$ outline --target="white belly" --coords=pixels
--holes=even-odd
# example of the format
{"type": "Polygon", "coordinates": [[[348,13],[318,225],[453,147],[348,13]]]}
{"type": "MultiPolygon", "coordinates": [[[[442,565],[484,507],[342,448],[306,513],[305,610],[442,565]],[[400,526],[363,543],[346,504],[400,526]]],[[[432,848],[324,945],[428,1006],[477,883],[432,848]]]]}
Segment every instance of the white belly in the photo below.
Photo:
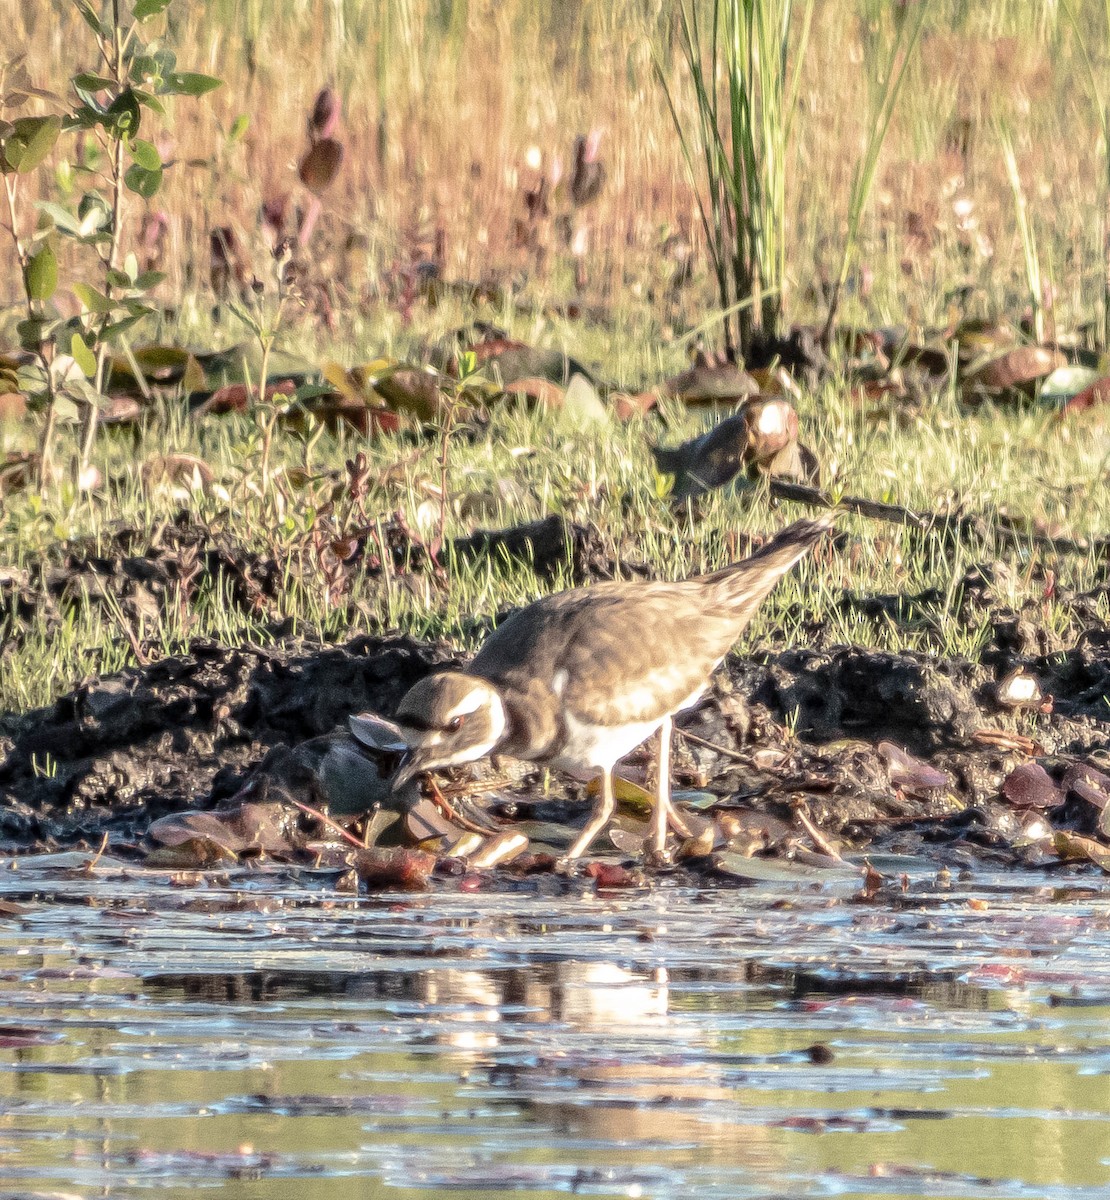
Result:
{"type": "Polygon", "coordinates": [[[650,720],[628,723],[621,725],[599,725],[579,720],[568,712],[564,714],[566,740],[558,755],[550,760],[552,766],[576,776],[591,778],[599,771],[611,769],[614,764],[650,737],[669,715],[682,711],[694,704],[706,690],[704,685],[670,711],[650,720]]]}

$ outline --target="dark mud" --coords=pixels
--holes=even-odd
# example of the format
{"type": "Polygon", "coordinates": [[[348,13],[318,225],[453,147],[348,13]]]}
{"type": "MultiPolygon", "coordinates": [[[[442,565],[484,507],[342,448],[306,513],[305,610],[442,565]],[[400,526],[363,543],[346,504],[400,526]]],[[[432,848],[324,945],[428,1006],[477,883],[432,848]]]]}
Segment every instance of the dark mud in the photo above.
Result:
{"type": "MultiPolygon", "coordinates": [[[[771,847],[779,823],[787,830],[799,804],[824,833],[857,846],[919,853],[923,844],[1024,862],[1030,857],[1020,846],[1030,819],[1042,819],[1037,806],[1022,810],[1003,794],[1003,783],[1028,756],[1011,747],[978,743],[980,731],[1034,738],[1037,758],[1056,787],[1075,763],[1104,764],[1110,726],[1105,714],[1110,685],[1110,635],[1093,633],[1067,653],[1035,657],[1022,663],[1052,697],[1051,713],[1016,713],[997,702],[998,669],[987,665],[857,649],[791,650],[731,660],[706,703],[679,723],[699,741],[678,739],[675,786],[699,789],[728,806],[767,814],[753,836],[771,847]]],[[[262,650],[196,644],[190,653],[84,686],[47,708],[4,723],[0,836],[8,848],[38,849],[99,841],[108,832],[117,847],[136,844],[152,821],[173,813],[223,804],[293,800],[345,814],[383,799],[388,763],[374,765],[351,744],[344,730],[350,713],[371,710],[389,714],[416,679],[457,657],[445,646],[424,646],[406,638],[358,638],[337,647],[291,642],[262,650]]],[[[507,784],[497,765],[477,770],[494,781],[493,816],[573,822],[583,807],[581,790],[535,800],[539,775],[528,769],[507,784]]],[[[1098,829],[1097,805],[1057,789],[1052,822],[1090,833],[1098,829]]]]}
{"type": "MultiPolygon", "coordinates": [[[[939,627],[942,619],[991,632],[976,660],[828,645],[824,626],[806,628],[807,649],[773,647],[730,660],[703,706],[679,721],[674,780],[706,822],[685,853],[692,864],[716,851],[794,853],[805,821],[842,847],[1038,865],[1075,857],[1099,861],[1110,831],[1110,632],[1095,622],[1103,590],[1063,597],[1071,624],[1052,633],[1036,621],[1036,611],[1004,609],[992,594],[1007,566],[989,562],[968,572],[953,596],[843,596],[842,605],[868,618],[912,629],[939,627]],[[1092,838],[1068,843],[1068,854],[1053,840],[1061,830],[1092,838]],[[1016,700],[1007,690],[1016,675],[1029,685],[1016,700]]],[[[0,721],[0,846],[30,851],[109,841],[117,852],[144,852],[153,821],[191,810],[250,811],[247,817],[225,815],[221,852],[297,856],[309,853],[321,826],[290,801],[345,817],[391,802],[387,783],[393,762],[368,758],[346,735],[347,716],[368,709],[388,716],[416,679],[459,658],[446,644],[426,645],[398,636],[360,636],[338,646],[281,636],[266,648],[233,648],[194,640],[187,652],[81,686],[49,708],[0,721]],[[285,805],[280,821],[258,815],[266,804],[285,805]]],[[[188,605],[205,577],[234,603],[268,614],[283,568],[276,560],[249,555],[183,519],[141,545],[122,530],[101,555],[75,546],[58,565],[9,573],[0,582],[0,617],[13,636],[32,613],[61,617],[69,606],[113,602],[126,620],[163,619],[168,605],[188,605]]],[[[523,827],[535,844],[558,847],[553,827],[577,823],[588,802],[582,789],[559,779],[552,791],[537,770],[496,762],[457,773],[446,786],[486,829],[523,827]]],[[[553,517],[532,525],[473,536],[456,544],[455,554],[526,562],[545,579],[561,572],[581,583],[618,574],[614,558],[597,533],[553,517]]],[[[412,843],[462,830],[430,823],[395,828],[391,839],[412,843]]],[[[615,840],[620,851],[635,851],[643,832],[643,813],[632,813],[615,840]]],[[[420,562],[401,530],[393,530],[394,567],[420,562]]],[[[374,572],[380,544],[359,543],[363,571],[374,572]]],[[[630,778],[642,780],[649,756],[642,750],[627,763],[630,778]]],[[[810,836],[807,853],[827,856],[831,847],[810,836]]]]}

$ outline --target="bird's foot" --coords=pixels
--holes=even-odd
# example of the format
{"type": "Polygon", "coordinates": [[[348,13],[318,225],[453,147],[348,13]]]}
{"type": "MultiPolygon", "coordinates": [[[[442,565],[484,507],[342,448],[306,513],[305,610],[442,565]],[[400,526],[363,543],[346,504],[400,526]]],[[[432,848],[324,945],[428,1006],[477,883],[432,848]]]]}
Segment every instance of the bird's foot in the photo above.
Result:
{"type": "Polygon", "coordinates": [[[583,862],[579,856],[568,854],[557,859],[553,869],[554,873],[569,878],[573,878],[583,873],[583,862]]]}
{"type": "Polygon", "coordinates": [[[646,866],[657,869],[673,866],[674,858],[669,848],[664,845],[663,847],[658,846],[646,847],[644,853],[644,862],[646,866]]]}

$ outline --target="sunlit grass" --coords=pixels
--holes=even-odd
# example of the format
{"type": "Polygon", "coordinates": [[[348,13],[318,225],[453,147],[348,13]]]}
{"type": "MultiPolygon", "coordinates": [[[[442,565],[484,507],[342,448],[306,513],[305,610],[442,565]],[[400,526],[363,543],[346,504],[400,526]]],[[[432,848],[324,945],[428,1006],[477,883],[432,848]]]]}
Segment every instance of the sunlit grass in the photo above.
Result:
{"type": "MultiPolygon", "coordinates": [[[[267,263],[256,214],[263,199],[297,189],[295,169],[313,93],[328,81],[343,95],[346,159],[312,248],[312,267],[333,286],[334,328],[326,329],[307,286],[305,308],[290,311],[276,343],[275,369],[361,363],[383,354],[421,362],[430,346],[478,318],[498,323],[521,341],[570,353],[605,381],[636,391],[684,368],[690,331],[712,320],[718,304],[677,135],[652,63],[673,74],[680,120],[695,121],[671,7],[631,0],[479,6],[470,0],[345,0],[324,6],[281,0],[172,5],[168,44],[189,48],[189,64],[226,80],[204,105],[171,113],[174,167],[158,200],[171,222],[155,341],[206,349],[242,346],[254,379],[260,365],[248,331],[226,310],[215,316],[207,279],[208,228],[222,222],[240,228],[262,277],[267,263]],[[602,128],[608,184],[583,218],[588,226],[587,320],[558,315],[574,288],[572,257],[551,229],[544,260],[515,244],[532,149],[566,167],[574,134],[602,128]],[[400,272],[427,254],[438,228],[445,233],[447,279],[492,279],[507,288],[505,306],[473,307],[452,296],[406,314],[391,291],[400,272]],[[673,295],[662,246],[677,232],[694,242],[696,267],[689,288],[673,295]],[[356,278],[342,278],[339,250],[350,233],[366,239],[366,269],[356,278]],[[290,71],[289,47],[310,47],[312,68],[290,71]],[[240,112],[251,120],[244,140],[228,137],[240,112]]],[[[1030,229],[1059,333],[1103,316],[1105,170],[1103,128],[1088,91],[1107,58],[1104,0],[1072,3],[1074,21],[1052,0],[933,0],[877,165],[841,307],[848,323],[906,325],[916,336],[963,315],[1018,314],[1030,300],[1030,229]],[[1013,213],[1019,192],[1030,213],[1024,242],[1013,213]],[[1001,153],[993,120],[1008,129],[1010,154],[1001,153]]],[[[143,486],[141,465],[156,453],[196,453],[214,468],[222,493],[188,497],[188,509],[230,545],[270,557],[281,566],[280,593],[264,612],[245,611],[227,581],[211,581],[155,628],[132,630],[153,656],[180,652],[198,636],[233,645],[266,641],[277,625],[334,638],[395,628],[471,646],[497,615],[570,578],[543,583],[525,568],[451,561],[447,587],[425,576],[382,580],[353,571],[340,604],[329,604],[311,547],[311,526],[350,457],[364,449],[377,473],[367,509],[426,531],[437,475],[435,442],[411,431],[371,443],[325,434],[311,450],[293,434],[279,439],[275,464],[331,478],[258,494],[258,425],[248,416],[194,421],[181,398],[169,398],[139,434],[104,430],[96,451],[106,490],[81,498],[64,483],[45,497],[5,496],[0,514],[0,569],[35,574],[78,546],[106,555],[121,527],[133,528],[139,554],[187,502],[143,486]]],[[[1058,424],[1046,410],[966,412],[951,389],[927,398],[919,412],[883,410],[834,380],[799,402],[804,439],[816,450],[827,480],[845,492],[926,510],[1006,514],[1067,537],[1105,536],[1110,527],[1110,449],[1098,414],[1058,424]]],[[[679,514],[658,498],[648,442],[685,438],[713,418],[668,404],[659,417],[588,431],[519,410],[495,411],[489,430],[453,441],[450,537],[558,513],[597,530],[613,560],[672,578],[714,568],[739,551],[741,533],[769,531],[800,513],[758,492],[725,491],[679,514]]],[[[959,580],[993,551],[846,516],[847,547],[815,556],[778,589],[756,620],[745,644],[798,643],[821,621],[824,640],[973,657],[990,635],[984,616],[959,607],[959,580]],[[934,588],[942,599],[913,621],[868,617],[843,602],[844,593],[913,595],[934,588]]],[[[818,0],[787,153],[784,261],[791,320],[821,319],[842,261],[856,165],[866,149],[877,79],[876,20],[894,20],[887,4],[818,0]]],[[[135,659],[119,613],[103,605],[63,607],[59,617],[1,629],[0,708],[26,709],[135,659]]],[[[1064,642],[1077,631],[1065,591],[1086,591],[1106,575],[1092,554],[1057,559],[1033,549],[1008,552],[993,589],[998,605],[1034,604],[1042,627],[1064,642]],[[1046,597],[1038,560],[1055,572],[1060,588],[1046,597]]],[[[13,33],[39,82],[54,86],[72,72],[81,29],[68,2],[17,6],[13,33]]],[[[0,432],[0,451],[28,448],[30,424],[0,432]]],[[[11,345],[15,309],[0,311],[0,346],[11,345]]],[[[138,199],[126,219],[137,231],[138,199]]]]}
{"type": "MultiPolygon", "coordinates": [[[[341,640],[360,632],[406,631],[420,638],[448,637],[464,648],[473,647],[500,614],[572,581],[566,572],[545,583],[525,566],[451,559],[444,585],[427,573],[396,572],[387,580],[353,569],[338,604],[329,604],[311,544],[312,521],[344,474],[343,463],[360,449],[369,456],[373,482],[366,507],[385,524],[397,512],[411,529],[430,531],[436,509],[437,442],[412,431],[368,443],[356,437],[323,435],[314,447],[314,483],[295,489],[281,473],[273,496],[258,493],[255,422],[245,415],[193,422],[170,407],[137,441],[118,432],[101,442],[101,461],[112,498],[12,497],[0,520],[0,540],[12,569],[32,572],[61,561],[68,545],[107,555],[120,528],[136,530],[131,554],[140,554],[185,507],[229,546],[269,557],[279,564],[281,581],[274,600],[256,612],[236,603],[228,580],[206,582],[186,609],[168,605],[162,625],[134,630],[153,656],[183,652],[192,638],[211,637],[229,645],[264,642],[282,621],[288,630],[341,640]],[[140,464],[154,452],[194,452],[211,464],[230,501],[201,493],[187,499],[142,487],[140,464]]],[[[494,412],[488,429],[456,437],[450,450],[454,488],[447,529],[449,537],[559,514],[597,531],[608,558],[670,579],[712,569],[743,553],[742,534],[768,532],[803,514],[795,505],[773,506],[760,488],[714,492],[686,511],[659,500],[649,444],[689,436],[714,418],[671,404],[657,417],[582,431],[563,418],[508,407],[494,412]]],[[[833,382],[798,402],[804,435],[841,491],[936,512],[1007,514],[1063,537],[1103,536],[1110,527],[1110,483],[1104,417],[1060,423],[1043,410],[966,412],[945,392],[915,419],[877,412],[833,382]]],[[[991,634],[984,611],[960,608],[960,583],[971,566],[1004,559],[991,587],[994,604],[1015,609],[1034,601],[1037,623],[1064,642],[1081,630],[1067,597],[1104,581],[1105,568],[1092,553],[1051,558],[1044,550],[1019,548],[1000,556],[988,547],[847,515],[838,523],[847,536],[843,549],[821,551],[781,585],[753,622],[746,646],[796,644],[822,625],[821,641],[975,657],[991,634]],[[843,596],[916,595],[931,589],[940,595],[913,618],[864,617],[843,596]],[[1040,563],[1054,571],[1058,587],[1047,598],[1040,563]]],[[[104,604],[64,608],[61,628],[39,616],[16,631],[0,661],[0,705],[11,710],[44,703],[90,675],[119,669],[134,659],[118,610],[104,604]]],[[[303,466],[304,440],[284,435],[275,446],[275,466],[303,466]]]]}

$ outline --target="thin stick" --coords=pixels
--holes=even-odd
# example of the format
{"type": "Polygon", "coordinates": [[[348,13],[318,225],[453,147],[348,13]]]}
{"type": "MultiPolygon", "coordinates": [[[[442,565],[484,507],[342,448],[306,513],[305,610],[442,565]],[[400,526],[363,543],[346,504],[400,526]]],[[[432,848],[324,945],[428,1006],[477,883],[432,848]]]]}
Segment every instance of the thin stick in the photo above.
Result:
{"type": "Polygon", "coordinates": [[[918,511],[899,505],[883,503],[860,497],[846,496],[836,499],[823,489],[772,479],[769,484],[770,494],[777,499],[799,503],[822,509],[836,509],[908,527],[924,533],[937,528],[950,527],[961,535],[981,536],[997,544],[1021,548],[1031,545],[1061,553],[1088,554],[1093,550],[1103,555],[1110,555],[1110,538],[1092,539],[1088,544],[1065,538],[1055,538],[1033,532],[1007,517],[995,513],[993,519],[981,514],[943,514],[926,511],[918,511]]]}
{"type": "Polygon", "coordinates": [[[794,809],[795,815],[797,819],[818,850],[841,863],[845,861],[840,853],[825,837],[816,827],[806,813],[803,807],[799,806],[794,809]]]}
{"type": "Polygon", "coordinates": [[[429,782],[431,786],[433,802],[447,819],[468,831],[488,836],[492,833],[500,832],[497,828],[490,826],[483,827],[457,811],[443,794],[434,778],[429,777],[429,782]]]}
{"type": "Polygon", "coordinates": [[[300,810],[313,817],[337,834],[345,841],[359,849],[366,849],[363,843],[316,808],[296,800],[291,801],[300,810]]]}
{"type": "Polygon", "coordinates": [[[106,850],[109,840],[109,835],[107,831],[103,835],[101,843],[93,858],[85,865],[86,874],[94,871],[106,850]]]}
{"type": "Polygon", "coordinates": [[[707,740],[681,729],[674,730],[684,739],[691,743],[710,750],[735,761],[751,765],[751,760],[749,756],[707,740]]]}

